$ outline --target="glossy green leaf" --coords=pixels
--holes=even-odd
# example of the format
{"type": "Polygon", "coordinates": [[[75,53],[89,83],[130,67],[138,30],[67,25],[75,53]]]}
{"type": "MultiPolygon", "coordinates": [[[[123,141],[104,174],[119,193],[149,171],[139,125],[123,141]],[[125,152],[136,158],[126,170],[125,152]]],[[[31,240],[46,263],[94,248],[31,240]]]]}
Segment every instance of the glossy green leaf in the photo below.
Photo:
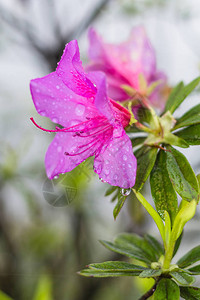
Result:
{"type": "Polygon", "coordinates": [[[122,195],[122,194],[119,193],[118,196],[118,200],[116,206],[114,208],[113,213],[114,219],[116,219],[122,208],[124,204],[127,197],[122,195]]]}
{"type": "Polygon", "coordinates": [[[195,177],[197,177],[197,183],[198,181],[199,188],[200,190],[200,174],[199,174],[195,177]]]}
{"type": "Polygon", "coordinates": [[[143,271],[142,271],[139,276],[141,278],[150,278],[159,277],[161,275],[162,271],[161,269],[147,269],[143,271]]]}
{"type": "Polygon", "coordinates": [[[198,125],[193,125],[185,128],[175,133],[178,137],[180,137],[186,141],[189,145],[200,145],[200,124],[196,124],[198,125]]]}
{"type": "Polygon", "coordinates": [[[188,252],[182,257],[179,259],[177,263],[180,268],[185,268],[200,260],[200,246],[198,246],[194,248],[188,252]]]}
{"type": "Polygon", "coordinates": [[[116,186],[110,186],[106,191],[105,196],[109,196],[110,195],[119,188],[116,186]]]}
{"type": "Polygon", "coordinates": [[[198,124],[200,123],[200,104],[198,104],[183,115],[182,117],[178,119],[176,124],[174,128],[175,129],[176,129],[187,126],[191,125],[198,124]]]}
{"type": "Polygon", "coordinates": [[[115,240],[115,244],[123,245],[125,247],[130,247],[134,246],[137,249],[143,252],[145,252],[145,256],[151,261],[156,261],[156,257],[154,249],[149,244],[145,239],[135,234],[131,233],[122,233],[124,234],[119,234],[115,240]]]}
{"type": "Polygon", "coordinates": [[[136,182],[134,188],[137,192],[138,191],[142,188],[148,177],[154,165],[156,158],[157,152],[157,148],[153,147],[146,147],[146,148],[142,154],[142,155],[137,156],[137,152],[136,154],[137,162],[137,167],[136,182]]]}
{"type": "Polygon", "coordinates": [[[184,139],[179,137],[175,135],[170,132],[165,135],[164,143],[175,146],[183,148],[188,148],[189,146],[189,145],[184,139]]]}
{"type": "Polygon", "coordinates": [[[149,243],[147,244],[151,245],[152,249],[154,249],[157,260],[158,261],[160,257],[160,256],[164,254],[164,249],[160,242],[156,239],[150,235],[148,234],[147,233],[144,237],[144,239],[149,243]]]}
{"type": "Polygon", "coordinates": [[[172,92],[169,97],[166,104],[165,111],[169,110],[172,113],[177,109],[184,100],[195,88],[199,83],[200,81],[200,77],[198,77],[188,84],[189,85],[184,86],[183,82],[179,83],[172,91],[172,92]]]}
{"type": "Polygon", "coordinates": [[[154,166],[150,175],[150,182],[152,197],[153,197],[156,208],[161,217],[163,217],[163,212],[166,210],[169,214],[173,223],[175,217],[178,209],[178,205],[177,196],[173,186],[170,180],[167,169],[166,164],[167,155],[165,151],[160,150],[156,160],[156,162],[154,166]]]}
{"type": "Polygon", "coordinates": [[[146,268],[126,262],[120,261],[106,261],[108,262],[90,264],[89,267],[91,269],[96,269],[100,271],[115,272],[119,272],[123,271],[124,272],[135,272],[139,273],[145,270],[146,268]]]}
{"type": "Polygon", "coordinates": [[[1,290],[0,293],[0,300],[14,300],[11,298],[3,292],[1,290]]]}
{"type": "Polygon", "coordinates": [[[40,278],[35,294],[33,298],[33,300],[53,300],[52,295],[52,283],[49,277],[50,276],[44,275],[43,274],[40,278]]]}
{"type": "Polygon", "coordinates": [[[183,91],[184,87],[184,83],[182,81],[176,86],[175,86],[170,94],[168,99],[166,103],[165,110],[164,112],[167,112],[169,110],[171,112],[175,112],[173,111],[177,108],[174,109],[176,101],[177,102],[178,102],[179,96],[182,91],[183,91]]]}
{"type": "Polygon", "coordinates": [[[177,150],[170,146],[167,147],[170,152],[166,152],[167,157],[166,164],[169,176],[174,187],[178,194],[184,199],[188,201],[190,201],[194,199],[198,200],[198,183],[195,174],[185,156],[177,150]]]}
{"type": "Polygon", "coordinates": [[[164,242],[165,240],[165,231],[163,222],[161,218],[157,212],[151,205],[144,197],[141,193],[137,192],[133,189],[132,189],[135,194],[137,198],[150,215],[153,219],[157,226],[163,240],[164,242]]]}
{"type": "Polygon", "coordinates": [[[200,265],[197,265],[193,267],[188,269],[186,269],[194,275],[200,275],[200,265]]]}
{"type": "Polygon", "coordinates": [[[180,290],[178,286],[173,280],[165,278],[164,278],[160,280],[157,286],[156,290],[154,294],[154,300],[180,300],[180,290]]]}
{"type": "Polygon", "coordinates": [[[93,269],[85,269],[77,273],[80,275],[88,277],[95,277],[99,278],[112,277],[131,276],[137,276],[139,275],[141,271],[140,272],[134,271],[136,272],[125,272],[121,271],[117,272],[113,272],[101,271],[93,269]]]}
{"type": "Polygon", "coordinates": [[[129,258],[134,258],[138,260],[147,263],[149,266],[151,263],[151,262],[147,256],[146,252],[140,250],[132,245],[126,245],[122,244],[122,245],[105,241],[100,241],[102,245],[103,245],[108,249],[117,253],[119,253],[126,256],[131,257],[129,258]]]}
{"type": "Polygon", "coordinates": [[[146,137],[138,137],[134,138],[131,138],[132,146],[135,147],[141,144],[143,144],[146,139],[146,137]]]}
{"type": "Polygon", "coordinates": [[[197,203],[196,200],[193,200],[189,202],[185,200],[182,200],[181,205],[181,207],[178,212],[175,218],[172,230],[171,237],[171,241],[175,242],[180,236],[186,223],[194,217],[196,210],[197,203]]]}
{"type": "Polygon", "coordinates": [[[180,289],[181,297],[186,300],[199,300],[200,298],[200,288],[194,287],[180,287],[180,289]]]}
{"type": "Polygon", "coordinates": [[[195,278],[191,275],[188,274],[184,272],[171,272],[169,273],[175,281],[179,284],[184,286],[185,285],[190,285],[194,283],[195,282],[195,278]]]}

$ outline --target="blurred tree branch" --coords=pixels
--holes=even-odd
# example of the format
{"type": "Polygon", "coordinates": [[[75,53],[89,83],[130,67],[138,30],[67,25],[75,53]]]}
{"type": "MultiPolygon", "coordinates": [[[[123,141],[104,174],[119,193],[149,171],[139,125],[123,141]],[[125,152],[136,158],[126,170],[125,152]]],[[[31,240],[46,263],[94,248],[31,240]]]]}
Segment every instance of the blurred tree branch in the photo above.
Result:
{"type": "Polygon", "coordinates": [[[36,34],[35,35],[36,30],[30,22],[26,20],[22,20],[15,16],[12,12],[7,9],[2,5],[0,5],[0,18],[3,22],[14,30],[21,34],[25,38],[35,51],[37,51],[46,61],[48,63],[51,70],[54,70],[61,56],[66,43],[73,39],[81,36],[81,35],[87,28],[100,14],[102,9],[106,7],[110,0],[102,0],[86,15],[84,19],[78,22],[78,23],[72,31],[67,33],[65,36],[62,36],[58,19],[55,13],[55,0],[49,0],[49,12],[50,10],[49,16],[50,20],[53,20],[53,30],[56,35],[57,39],[57,43],[54,48],[50,48],[40,43],[36,34]]]}

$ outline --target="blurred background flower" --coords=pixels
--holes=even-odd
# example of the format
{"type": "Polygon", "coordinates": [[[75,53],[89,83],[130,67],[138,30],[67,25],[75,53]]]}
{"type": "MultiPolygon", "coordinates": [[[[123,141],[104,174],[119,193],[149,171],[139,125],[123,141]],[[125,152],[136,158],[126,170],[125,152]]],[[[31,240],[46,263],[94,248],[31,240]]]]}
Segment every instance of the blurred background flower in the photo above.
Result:
{"type": "MultiPolygon", "coordinates": [[[[188,82],[200,74],[200,30],[200,4],[198,0],[134,0],[101,0],[97,1],[87,0],[61,1],[51,0],[0,0],[0,32],[1,36],[0,47],[0,99],[1,103],[0,116],[0,252],[0,300],[8,299],[4,294],[15,300],[51,300],[65,300],[136,299],[150,283],[145,281],[135,282],[132,278],[114,279],[88,279],[80,277],[75,273],[89,263],[96,261],[119,259],[100,245],[98,239],[111,240],[116,233],[124,231],[158,234],[149,219],[133,196],[128,197],[124,208],[114,223],[112,214],[114,203],[103,196],[108,186],[99,181],[92,171],[92,159],[88,160],[71,172],[51,181],[46,178],[44,164],[45,153],[52,136],[39,130],[32,125],[29,118],[36,115],[29,91],[29,83],[32,78],[41,77],[54,70],[67,42],[73,39],[78,39],[82,60],[87,63],[88,40],[87,36],[88,28],[92,26],[110,43],[118,43],[126,40],[133,26],[143,25],[156,52],[158,68],[166,73],[171,86],[182,80],[188,82]]],[[[183,242],[183,251],[187,249],[187,245],[198,244],[199,229],[196,225],[199,220],[199,213],[187,228],[183,242]]],[[[200,171],[199,153],[196,147],[184,150],[196,173],[200,171]]],[[[195,92],[191,98],[182,105],[178,113],[182,113],[189,107],[199,103],[199,94],[195,92]]],[[[50,128],[50,122],[37,116],[38,121],[45,127],[50,128]]],[[[150,190],[146,185],[146,198],[150,190]]]]}

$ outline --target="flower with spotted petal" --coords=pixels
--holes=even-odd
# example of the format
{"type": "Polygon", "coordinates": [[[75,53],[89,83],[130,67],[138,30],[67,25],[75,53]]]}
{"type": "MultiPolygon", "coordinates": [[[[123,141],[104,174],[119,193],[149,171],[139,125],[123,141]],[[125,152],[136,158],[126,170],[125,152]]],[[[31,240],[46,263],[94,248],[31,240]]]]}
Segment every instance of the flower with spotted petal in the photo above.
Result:
{"type": "Polygon", "coordinates": [[[135,182],[137,163],[132,151],[132,145],[130,140],[124,129],[129,123],[131,117],[129,111],[111,99],[107,97],[105,75],[100,72],[90,72],[86,74],[82,67],[77,41],[74,40],[67,44],[62,57],[55,72],[51,73],[44,77],[32,80],[30,86],[33,101],[37,111],[41,115],[50,118],[53,122],[62,125],[54,130],[48,130],[41,127],[31,118],[34,124],[41,129],[48,132],[55,132],[56,134],[46,153],[45,162],[47,176],[51,179],[62,173],[69,172],[86,159],[91,156],[95,156],[94,161],[94,170],[102,180],[107,182],[112,185],[127,188],[134,186],[135,182]]]}

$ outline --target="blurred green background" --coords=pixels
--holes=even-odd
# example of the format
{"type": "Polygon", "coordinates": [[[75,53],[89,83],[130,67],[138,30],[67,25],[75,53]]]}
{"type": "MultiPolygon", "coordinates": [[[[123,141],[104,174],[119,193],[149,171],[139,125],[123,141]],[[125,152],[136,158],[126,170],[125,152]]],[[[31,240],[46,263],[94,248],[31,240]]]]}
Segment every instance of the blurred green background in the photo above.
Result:
{"type": "MultiPolygon", "coordinates": [[[[92,168],[92,158],[83,163],[73,171],[52,181],[47,180],[43,163],[46,150],[53,136],[40,131],[32,125],[29,118],[33,116],[40,123],[49,128],[52,126],[48,120],[36,114],[29,92],[29,83],[31,79],[43,76],[54,70],[66,43],[73,39],[78,39],[82,60],[87,63],[87,29],[93,25],[106,41],[119,43],[127,38],[133,26],[143,24],[156,51],[159,68],[166,72],[171,86],[182,80],[188,81],[199,75],[200,61],[200,1],[174,0],[101,0],[97,1],[89,0],[0,0],[0,102],[0,256],[0,300],[102,300],[135,299],[151,285],[150,281],[140,281],[132,278],[108,279],[91,279],[79,277],[76,272],[85,267],[88,263],[123,259],[103,248],[97,240],[101,239],[110,240],[119,232],[127,231],[142,234],[146,232],[159,236],[150,219],[133,197],[128,197],[124,208],[115,222],[111,213],[115,204],[111,202],[111,197],[104,197],[107,185],[99,181],[92,168]]],[[[186,251],[188,245],[199,243],[199,212],[187,228],[183,243],[182,251],[186,251]]],[[[196,173],[200,171],[199,150],[194,146],[190,151],[184,150],[196,173]]],[[[194,95],[191,100],[181,107],[180,114],[190,105],[199,104],[199,95],[194,95]]],[[[147,185],[144,191],[148,199],[149,193],[147,185]]]]}

